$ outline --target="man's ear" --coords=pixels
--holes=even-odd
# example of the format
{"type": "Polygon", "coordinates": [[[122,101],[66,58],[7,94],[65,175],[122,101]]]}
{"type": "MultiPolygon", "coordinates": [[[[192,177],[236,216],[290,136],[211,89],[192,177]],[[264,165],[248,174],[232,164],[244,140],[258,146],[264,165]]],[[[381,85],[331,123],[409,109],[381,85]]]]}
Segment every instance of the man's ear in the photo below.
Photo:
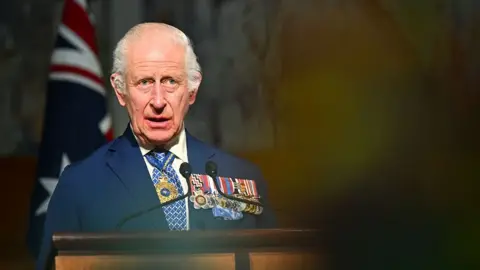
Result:
{"type": "Polygon", "coordinates": [[[190,86],[189,95],[189,104],[191,105],[195,102],[198,89],[202,80],[202,76],[200,72],[196,71],[195,71],[193,79],[191,83],[193,84],[190,86]]]}
{"type": "Polygon", "coordinates": [[[189,93],[189,105],[195,104],[194,103],[196,99],[197,91],[199,90],[193,89],[195,90],[190,90],[189,93]]]}
{"type": "Polygon", "coordinates": [[[114,90],[118,101],[121,106],[125,106],[126,102],[125,97],[125,91],[126,86],[124,81],[121,75],[117,73],[115,73],[110,76],[110,81],[111,85],[114,90]]]}

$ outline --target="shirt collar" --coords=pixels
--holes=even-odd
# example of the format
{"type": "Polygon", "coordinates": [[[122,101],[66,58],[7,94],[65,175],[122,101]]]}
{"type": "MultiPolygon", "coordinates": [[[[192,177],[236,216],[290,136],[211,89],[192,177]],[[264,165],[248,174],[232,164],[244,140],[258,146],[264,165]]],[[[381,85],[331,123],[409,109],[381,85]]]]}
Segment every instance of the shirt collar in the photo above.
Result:
{"type": "MultiPolygon", "coordinates": [[[[169,151],[182,161],[184,162],[188,162],[187,148],[186,139],[186,133],[184,128],[182,128],[181,132],[170,142],[165,146],[165,150],[169,151]]],[[[155,147],[145,147],[141,146],[136,135],[134,134],[135,139],[136,139],[140,149],[142,156],[144,156],[150,152],[155,147]]]]}

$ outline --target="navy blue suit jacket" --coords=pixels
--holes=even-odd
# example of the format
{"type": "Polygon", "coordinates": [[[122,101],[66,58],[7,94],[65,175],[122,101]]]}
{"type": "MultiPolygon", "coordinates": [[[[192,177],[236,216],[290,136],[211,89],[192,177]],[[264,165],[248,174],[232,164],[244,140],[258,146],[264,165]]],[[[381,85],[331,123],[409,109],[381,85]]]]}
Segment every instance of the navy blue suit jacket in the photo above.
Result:
{"type": "MultiPolygon", "coordinates": [[[[84,160],[66,167],[61,176],[49,203],[42,246],[37,263],[37,269],[42,269],[50,256],[52,234],[56,232],[96,232],[113,231],[120,220],[133,213],[146,209],[159,203],[152,181],[137,143],[130,128],[127,128],[123,135],[102,147],[84,160]]],[[[240,229],[271,228],[276,227],[276,221],[272,210],[266,201],[268,197],[266,184],[259,169],[255,165],[210,146],[193,137],[187,132],[187,147],[189,162],[193,173],[205,174],[205,164],[209,159],[218,164],[218,176],[233,177],[255,180],[262,201],[265,205],[263,213],[257,216],[246,213],[241,220],[219,220],[214,218],[211,210],[189,208],[190,230],[240,229]]],[[[153,211],[125,223],[121,230],[129,231],[169,230],[162,208],[153,211]]]]}

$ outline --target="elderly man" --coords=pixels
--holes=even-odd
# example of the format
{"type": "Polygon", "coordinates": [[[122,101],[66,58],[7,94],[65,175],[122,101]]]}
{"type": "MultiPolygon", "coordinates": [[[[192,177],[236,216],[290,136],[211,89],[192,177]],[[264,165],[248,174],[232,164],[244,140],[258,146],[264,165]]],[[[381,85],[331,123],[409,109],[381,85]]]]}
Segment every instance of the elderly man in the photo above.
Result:
{"type": "Polygon", "coordinates": [[[63,172],[49,205],[42,247],[37,269],[41,269],[47,260],[52,234],[56,232],[94,232],[120,230],[191,230],[267,228],[275,226],[274,214],[268,206],[266,184],[258,168],[246,161],[223,152],[196,139],[185,130],[184,118],[190,106],[194,103],[201,80],[200,67],[188,38],[183,32],[169,25],[154,23],[145,23],[133,27],[119,42],[114,52],[113,73],[110,78],[119,103],[128,110],[130,122],[123,135],[99,149],[83,161],[68,166],[63,172]],[[125,218],[135,213],[169,201],[187,193],[191,189],[191,196],[160,207],[131,219],[125,218]],[[215,162],[219,181],[215,184],[212,177],[205,177],[205,164],[210,161],[215,162]],[[264,206],[250,205],[246,211],[245,203],[231,201],[235,198],[252,199],[264,206]],[[191,178],[182,173],[180,167],[188,163],[187,167],[193,174],[191,178]],[[222,198],[219,189],[229,196],[222,198]]]}

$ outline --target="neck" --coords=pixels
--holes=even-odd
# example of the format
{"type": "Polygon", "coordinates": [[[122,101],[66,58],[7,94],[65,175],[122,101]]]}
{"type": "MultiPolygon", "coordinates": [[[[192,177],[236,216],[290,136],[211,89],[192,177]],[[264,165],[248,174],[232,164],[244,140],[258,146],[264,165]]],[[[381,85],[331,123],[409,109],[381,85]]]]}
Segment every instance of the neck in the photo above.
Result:
{"type": "Polygon", "coordinates": [[[173,137],[166,143],[161,145],[159,145],[152,143],[145,138],[141,136],[140,137],[136,135],[133,131],[133,129],[130,125],[130,127],[135,138],[138,144],[143,148],[148,150],[152,150],[156,148],[164,149],[168,149],[179,142],[179,139],[180,135],[184,128],[184,124],[182,124],[181,128],[177,131],[173,137]]]}

